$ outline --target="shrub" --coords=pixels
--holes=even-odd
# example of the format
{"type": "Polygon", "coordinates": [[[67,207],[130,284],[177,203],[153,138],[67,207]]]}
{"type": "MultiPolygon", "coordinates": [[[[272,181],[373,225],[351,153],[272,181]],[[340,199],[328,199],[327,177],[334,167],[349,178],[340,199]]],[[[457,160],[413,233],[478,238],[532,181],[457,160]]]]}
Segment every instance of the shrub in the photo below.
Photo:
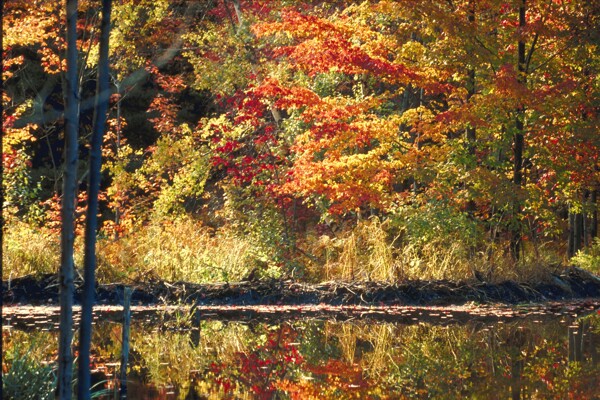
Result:
{"type": "Polygon", "coordinates": [[[399,208],[391,220],[391,224],[401,238],[398,242],[398,261],[403,276],[414,279],[464,279],[472,276],[473,265],[472,260],[482,242],[483,235],[476,221],[470,218],[466,212],[462,212],[442,202],[430,202],[420,206],[416,205],[399,208]]]}
{"type": "Polygon", "coordinates": [[[600,238],[595,238],[591,246],[579,251],[571,260],[573,264],[589,271],[595,274],[600,274],[600,238]]]}
{"type": "Polygon", "coordinates": [[[25,350],[16,345],[9,349],[4,355],[8,368],[7,372],[3,374],[2,380],[3,388],[3,395],[5,399],[34,400],[54,399],[54,393],[57,383],[56,374],[52,365],[45,365],[34,360],[30,355],[31,347],[35,344],[31,344],[29,349],[25,350]]]}

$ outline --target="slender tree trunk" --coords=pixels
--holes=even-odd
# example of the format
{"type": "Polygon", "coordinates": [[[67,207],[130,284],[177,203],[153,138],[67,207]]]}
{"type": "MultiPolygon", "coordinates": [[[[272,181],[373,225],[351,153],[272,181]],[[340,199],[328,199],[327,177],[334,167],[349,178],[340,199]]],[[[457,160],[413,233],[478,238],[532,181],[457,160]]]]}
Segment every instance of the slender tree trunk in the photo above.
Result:
{"type": "MultiPolygon", "coordinates": [[[[467,82],[466,80],[467,92],[466,100],[468,104],[471,98],[473,97],[476,91],[476,83],[475,79],[476,77],[475,70],[475,66],[469,66],[467,73],[467,82]]],[[[466,137],[468,145],[469,154],[474,156],[475,152],[476,132],[474,127],[469,124],[466,129],[466,137]]],[[[471,26],[475,27],[475,6],[471,1],[470,5],[470,9],[468,13],[468,21],[471,26]]]]}
{"type": "MultiPolygon", "coordinates": [[[[474,156],[475,152],[476,134],[476,128],[470,125],[466,129],[466,137],[468,146],[469,154],[474,156]]],[[[475,93],[475,69],[471,67],[468,71],[467,80],[467,102],[469,102],[471,98],[475,93]]]]}
{"type": "MultiPolygon", "coordinates": [[[[521,103],[516,110],[513,152],[514,161],[513,168],[513,182],[517,188],[517,192],[521,188],[523,181],[523,161],[524,139],[524,123],[525,107],[521,103]]],[[[513,206],[513,224],[511,227],[511,241],[510,246],[511,252],[515,260],[520,259],[522,235],[519,219],[521,212],[521,206],[519,198],[515,198],[513,206]]],[[[518,43],[518,74],[517,79],[520,84],[525,85],[527,81],[526,70],[526,61],[525,41],[523,37],[520,37],[518,43]]],[[[519,9],[519,27],[521,36],[526,25],[526,0],[522,0],[519,9]]]]}
{"type": "Polygon", "coordinates": [[[592,207],[592,212],[590,224],[590,236],[592,240],[598,236],[598,203],[597,198],[598,190],[596,189],[591,192],[590,202],[592,207]]]}
{"type": "Polygon", "coordinates": [[[241,9],[240,0],[234,0],[230,1],[232,2],[238,21],[238,26],[240,27],[243,25],[244,21],[243,15],[241,9]]]}
{"type": "Polygon", "coordinates": [[[99,60],[98,67],[96,99],[91,144],[89,170],[89,178],[86,221],[84,264],[84,277],[79,347],[78,392],[78,400],[91,399],[90,355],[93,305],[95,300],[96,237],[97,227],[98,194],[100,186],[101,174],[101,149],[105,131],[106,117],[110,95],[109,78],[109,46],[110,26],[111,0],[102,0],[102,11],[99,60]]]}
{"type": "Polygon", "coordinates": [[[582,247],[587,247],[592,245],[594,239],[597,235],[597,190],[585,190],[583,197],[582,228],[582,234],[581,232],[582,247]]]}
{"type": "MultiPolygon", "coordinates": [[[[469,124],[465,131],[467,151],[470,156],[476,161],[476,128],[469,124]]],[[[466,102],[469,103],[476,92],[476,72],[474,66],[470,66],[467,71],[467,79],[466,83],[467,91],[466,102]]],[[[470,1],[470,9],[468,13],[468,21],[470,25],[475,26],[475,5],[470,1]]],[[[471,216],[476,212],[476,205],[473,199],[469,199],[466,205],[466,210],[471,216]]],[[[473,167],[469,166],[467,167],[470,169],[473,167]]]]}
{"type": "Polygon", "coordinates": [[[57,398],[64,399],[72,399],[72,374],[73,356],[71,347],[73,322],[72,308],[74,287],[73,278],[74,262],[73,258],[74,246],[74,212],[77,187],[79,94],[77,56],[77,18],[78,0],[66,0],[67,26],[67,52],[66,57],[67,67],[66,71],[65,122],[64,172],[61,216],[62,220],[61,241],[61,265],[59,274],[60,332],[59,340],[57,398]]]}
{"type": "Polygon", "coordinates": [[[575,220],[575,214],[570,211],[572,210],[569,210],[568,215],[568,238],[567,257],[570,258],[574,256],[575,252],[574,238],[575,238],[574,232],[575,220]]]}
{"type": "Polygon", "coordinates": [[[582,249],[583,241],[584,225],[583,220],[584,220],[582,212],[578,212],[580,213],[575,214],[574,233],[574,254],[577,254],[578,251],[582,249]]]}
{"type": "MultiPolygon", "coordinates": [[[[568,239],[568,246],[567,257],[570,258],[576,255],[578,251],[582,249],[584,241],[585,230],[584,221],[584,211],[579,210],[575,212],[569,210],[568,229],[569,238],[568,239]]],[[[585,202],[585,199],[582,200],[585,202]]]]}
{"type": "MultiPolygon", "coordinates": [[[[419,162],[420,158],[418,153],[421,148],[421,133],[418,129],[415,137],[414,135],[414,141],[416,145],[417,154],[416,163],[416,170],[420,170],[419,162]]],[[[413,194],[416,196],[419,190],[420,186],[416,176],[414,174],[411,180],[413,180],[412,184],[413,194]]],[[[422,88],[418,91],[419,95],[416,108],[420,107],[422,105],[424,92],[422,88]]]]}
{"type": "MultiPolygon", "coordinates": [[[[121,122],[121,104],[122,100],[121,93],[121,82],[117,82],[116,87],[118,96],[117,107],[117,114],[116,137],[116,143],[115,156],[118,160],[121,144],[122,125],[121,122]]],[[[118,227],[120,223],[120,210],[121,204],[120,200],[117,200],[115,210],[115,214],[114,221],[115,225],[114,240],[117,240],[119,236],[119,231],[118,227]]],[[[119,199],[120,193],[117,185],[116,191],[117,199],[119,199]]]]}
{"type": "Polygon", "coordinates": [[[589,190],[585,190],[583,198],[584,204],[582,219],[582,233],[583,247],[588,247],[590,244],[590,213],[591,209],[590,192],[589,190]]]}

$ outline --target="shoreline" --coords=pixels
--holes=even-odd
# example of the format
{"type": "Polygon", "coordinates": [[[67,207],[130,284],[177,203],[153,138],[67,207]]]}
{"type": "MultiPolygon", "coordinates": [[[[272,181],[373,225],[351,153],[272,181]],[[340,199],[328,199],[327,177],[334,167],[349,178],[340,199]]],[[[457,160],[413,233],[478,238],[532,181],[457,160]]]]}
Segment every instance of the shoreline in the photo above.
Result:
{"type": "MultiPolygon", "coordinates": [[[[441,306],[460,305],[468,303],[487,304],[502,303],[507,304],[534,303],[592,298],[600,298],[600,278],[584,270],[572,267],[559,274],[549,274],[549,278],[539,283],[521,283],[510,281],[497,283],[475,282],[456,282],[444,280],[430,281],[410,281],[394,283],[356,281],[352,282],[332,281],[315,284],[286,280],[265,280],[203,284],[158,281],[144,282],[128,285],[117,283],[97,285],[95,305],[115,305],[122,304],[123,287],[128,286],[133,287],[132,304],[148,305],[163,304],[183,304],[201,306],[214,306],[231,305],[242,306],[265,305],[310,305],[327,304],[333,306],[349,305],[396,306],[441,306]]],[[[58,291],[57,276],[52,274],[36,277],[30,275],[2,282],[2,301],[4,306],[20,304],[35,305],[54,305],[58,303],[58,291]]],[[[76,280],[74,304],[80,304],[82,282],[76,280]]]]}

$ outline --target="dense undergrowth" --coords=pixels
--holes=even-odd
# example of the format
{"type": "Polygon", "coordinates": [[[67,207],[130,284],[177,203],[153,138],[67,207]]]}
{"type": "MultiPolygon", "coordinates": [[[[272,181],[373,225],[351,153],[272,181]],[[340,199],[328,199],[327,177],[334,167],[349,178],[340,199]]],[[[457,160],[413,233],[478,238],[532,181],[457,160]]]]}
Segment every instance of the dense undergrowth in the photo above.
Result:
{"type": "MultiPolygon", "coordinates": [[[[317,227],[307,231],[305,235],[286,247],[279,240],[269,242],[231,226],[214,229],[192,219],[154,222],[120,238],[101,236],[98,243],[98,263],[97,276],[100,283],[148,281],[155,279],[170,281],[207,282],[236,281],[252,278],[289,278],[312,282],[332,280],[378,281],[395,282],[412,279],[440,279],[459,280],[482,279],[492,282],[509,279],[521,281],[541,280],[551,272],[557,272],[567,265],[564,248],[553,243],[529,243],[524,248],[524,256],[518,263],[505,251],[506,245],[500,241],[477,247],[469,246],[456,232],[454,237],[447,234],[438,237],[414,238],[394,228],[389,220],[382,222],[376,217],[358,221],[353,227],[334,232],[318,233],[317,227]],[[269,244],[279,247],[269,249],[269,244]],[[284,254],[280,259],[273,256],[284,254]]],[[[15,220],[4,227],[3,250],[3,281],[29,274],[41,274],[57,272],[59,264],[59,238],[51,228],[36,226],[15,220]]],[[[569,263],[596,273],[600,272],[600,240],[596,240],[592,245],[577,254],[569,263]]],[[[83,256],[82,242],[77,240],[76,265],[81,268],[83,256]]]]}

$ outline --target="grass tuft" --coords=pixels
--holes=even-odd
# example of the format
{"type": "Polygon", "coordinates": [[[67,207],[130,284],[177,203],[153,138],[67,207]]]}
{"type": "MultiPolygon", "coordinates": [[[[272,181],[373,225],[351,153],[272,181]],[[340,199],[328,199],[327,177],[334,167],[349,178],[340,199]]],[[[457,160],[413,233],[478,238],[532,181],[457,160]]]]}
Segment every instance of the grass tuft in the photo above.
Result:
{"type": "Polygon", "coordinates": [[[98,247],[99,258],[98,267],[98,277],[100,281],[108,282],[118,280],[146,281],[150,279],[163,279],[169,281],[209,282],[220,281],[233,281],[240,280],[248,274],[252,250],[251,245],[242,238],[236,237],[226,230],[215,232],[192,220],[178,220],[171,222],[153,223],[143,228],[133,235],[114,240],[104,239],[99,242],[98,247]]]}
{"type": "Polygon", "coordinates": [[[32,274],[38,275],[57,272],[60,264],[60,239],[59,235],[43,227],[39,228],[25,222],[15,220],[5,224],[3,234],[2,262],[4,267],[2,270],[2,279],[7,280],[17,277],[32,274]]]}

